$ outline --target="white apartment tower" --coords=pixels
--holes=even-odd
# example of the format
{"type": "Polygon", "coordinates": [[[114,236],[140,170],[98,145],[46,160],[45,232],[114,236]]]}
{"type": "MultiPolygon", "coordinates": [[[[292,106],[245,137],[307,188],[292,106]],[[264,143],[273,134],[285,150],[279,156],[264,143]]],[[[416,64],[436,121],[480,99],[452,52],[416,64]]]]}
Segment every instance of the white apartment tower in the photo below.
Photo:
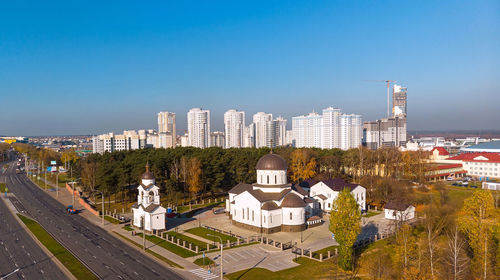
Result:
{"type": "Polygon", "coordinates": [[[176,116],[175,113],[167,112],[158,112],[158,143],[157,148],[168,148],[175,147],[176,143],[176,125],[175,120],[176,116]]]}
{"type": "Polygon", "coordinates": [[[292,119],[292,132],[296,147],[321,147],[322,123],[322,116],[314,112],[312,112],[311,114],[294,117],[292,119]]]}
{"type": "Polygon", "coordinates": [[[188,145],[193,147],[204,148],[210,147],[210,110],[203,110],[199,108],[193,108],[187,113],[188,121],[188,145]]]}
{"type": "Polygon", "coordinates": [[[255,147],[257,148],[264,147],[268,146],[268,139],[267,135],[269,125],[272,120],[272,114],[268,114],[263,112],[259,112],[253,115],[253,121],[255,128],[255,147]]]}
{"type": "Polygon", "coordinates": [[[314,147],[326,149],[339,148],[345,150],[352,148],[356,148],[361,144],[363,127],[362,126],[362,119],[360,115],[350,114],[343,114],[340,109],[329,107],[322,111],[322,115],[313,112],[308,115],[297,116],[292,118],[292,132],[296,147],[314,147]]]}
{"type": "Polygon", "coordinates": [[[341,139],[340,135],[341,135],[340,131],[341,127],[340,118],[342,115],[341,109],[330,107],[322,110],[321,139],[321,148],[327,149],[338,148],[341,146],[341,139]]]}
{"type": "Polygon", "coordinates": [[[244,146],[244,141],[245,119],[245,113],[242,111],[237,111],[232,109],[227,111],[224,115],[225,137],[225,148],[240,148],[244,146]]]}

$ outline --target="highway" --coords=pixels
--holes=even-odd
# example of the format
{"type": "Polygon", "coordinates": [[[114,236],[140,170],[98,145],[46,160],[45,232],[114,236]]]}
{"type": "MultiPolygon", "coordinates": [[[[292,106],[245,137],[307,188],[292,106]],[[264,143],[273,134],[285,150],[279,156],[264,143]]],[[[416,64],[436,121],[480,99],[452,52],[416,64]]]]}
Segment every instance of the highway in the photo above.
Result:
{"type": "Polygon", "coordinates": [[[3,199],[0,199],[0,279],[19,268],[19,270],[5,279],[66,279],[66,277],[55,263],[54,264],[45,253],[23,228],[7,207],[3,199]]]}
{"type": "Polygon", "coordinates": [[[101,228],[95,225],[78,215],[70,215],[65,212],[65,207],[32,183],[24,174],[15,174],[14,169],[10,168],[5,172],[3,180],[8,184],[10,191],[14,193],[29,214],[33,217],[66,248],[71,252],[101,279],[183,279],[180,275],[158,263],[127,245],[101,228]]]}

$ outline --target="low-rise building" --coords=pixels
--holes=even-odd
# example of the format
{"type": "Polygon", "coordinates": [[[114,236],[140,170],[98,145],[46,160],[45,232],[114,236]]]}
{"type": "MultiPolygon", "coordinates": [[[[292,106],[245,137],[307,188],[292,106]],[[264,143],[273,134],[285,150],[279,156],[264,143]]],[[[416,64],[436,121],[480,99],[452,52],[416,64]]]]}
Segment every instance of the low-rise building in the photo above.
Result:
{"type": "Polygon", "coordinates": [[[385,217],[386,219],[402,221],[407,221],[413,219],[415,216],[415,208],[414,206],[404,202],[396,200],[391,201],[387,202],[384,208],[385,217]]]}
{"type": "Polygon", "coordinates": [[[460,163],[463,165],[463,169],[466,171],[469,176],[480,178],[500,178],[500,153],[464,153],[457,156],[446,159],[451,163],[460,163]]]}

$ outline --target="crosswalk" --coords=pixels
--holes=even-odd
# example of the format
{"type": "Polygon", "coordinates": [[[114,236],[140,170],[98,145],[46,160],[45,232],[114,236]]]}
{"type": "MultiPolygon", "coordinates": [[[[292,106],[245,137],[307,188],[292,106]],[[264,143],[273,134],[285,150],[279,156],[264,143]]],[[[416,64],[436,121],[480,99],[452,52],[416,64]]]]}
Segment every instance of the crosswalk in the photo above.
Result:
{"type": "Polygon", "coordinates": [[[208,280],[216,278],[220,277],[219,276],[219,275],[214,273],[213,271],[210,273],[206,270],[202,268],[198,268],[200,269],[190,270],[190,272],[203,279],[208,280]]]}

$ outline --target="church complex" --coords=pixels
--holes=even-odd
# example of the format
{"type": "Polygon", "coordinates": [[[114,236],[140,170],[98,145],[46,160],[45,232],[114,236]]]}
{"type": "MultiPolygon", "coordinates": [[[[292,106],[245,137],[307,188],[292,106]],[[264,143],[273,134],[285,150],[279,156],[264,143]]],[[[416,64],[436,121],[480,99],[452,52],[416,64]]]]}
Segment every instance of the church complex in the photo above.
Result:
{"type": "Polygon", "coordinates": [[[295,185],[287,182],[287,163],[281,156],[272,153],[264,156],[256,164],[257,182],[252,184],[240,183],[231,189],[226,204],[226,209],[233,224],[241,227],[260,232],[271,233],[282,231],[295,232],[304,230],[309,226],[315,226],[320,219],[319,215],[324,211],[330,211],[338,193],[345,188],[349,189],[359,205],[361,210],[365,210],[366,189],[360,185],[347,183],[342,179],[336,179],[321,181],[309,180],[295,185]]]}

